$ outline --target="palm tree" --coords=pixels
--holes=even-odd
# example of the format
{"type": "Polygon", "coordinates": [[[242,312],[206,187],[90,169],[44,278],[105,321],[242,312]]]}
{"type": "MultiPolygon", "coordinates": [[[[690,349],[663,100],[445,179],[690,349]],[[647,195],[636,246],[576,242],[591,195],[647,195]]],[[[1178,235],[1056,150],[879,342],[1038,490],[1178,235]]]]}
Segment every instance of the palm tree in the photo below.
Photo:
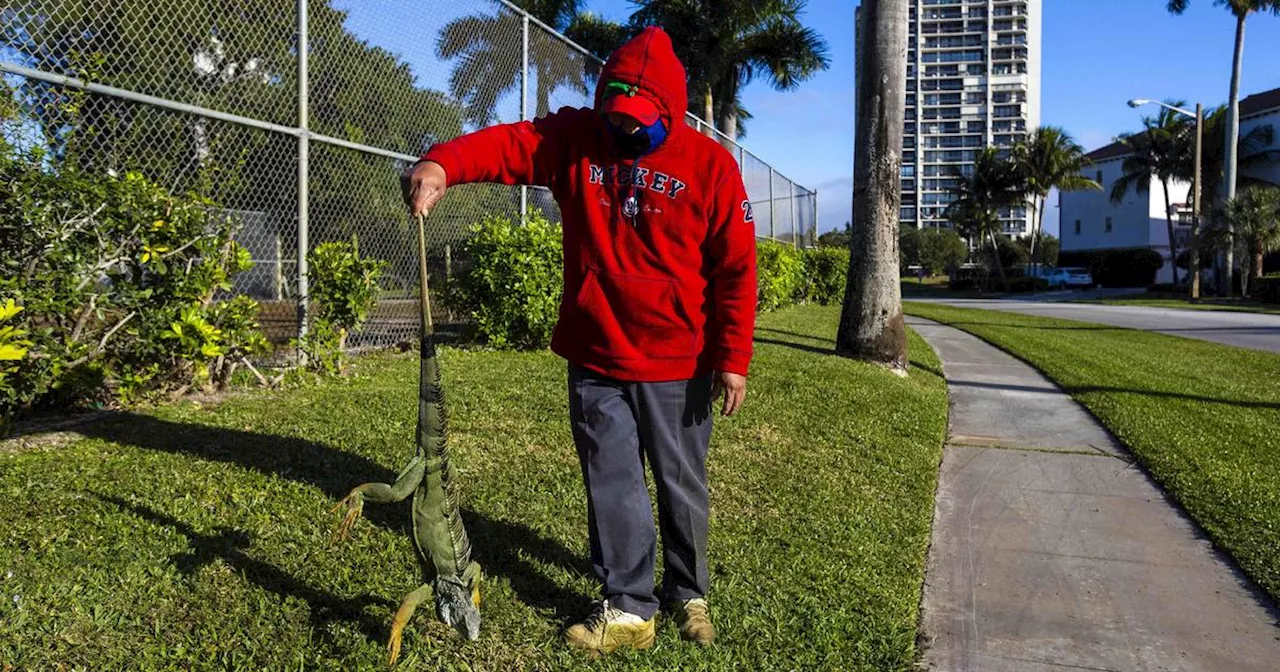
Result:
{"type": "MultiPolygon", "coordinates": [[[[443,60],[460,59],[449,80],[452,95],[463,102],[467,118],[479,126],[486,126],[493,122],[497,99],[521,85],[522,57],[520,46],[512,47],[512,37],[522,35],[523,18],[516,13],[503,10],[494,15],[475,15],[456,19],[442,28],[437,44],[437,56],[443,60]]],[[[598,63],[534,26],[529,32],[529,55],[530,75],[534,80],[535,118],[550,113],[550,94],[566,85],[583,96],[590,94],[590,80],[598,71],[598,63]]],[[[580,0],[515,0],[532,17],[573,39],[579,32],[584,41],[597,44],[617,39],[621,43],[624,34],[620,27],[579,11],[580,0]]]]}
{"type": "MultiPolygon", "coordinates": [[[[1120,203],[1131,189],[1139,193],[1148,193],[1153,178],[1163,186],[1166,218],[1171,260],[1177,260],[1177,254],[1169,189],[1171,180],[1188,178],[1189,170],[1195,163],[1192,155],[1193,141],[1189,140],[1192,130],[1191,125],[1180,114],[1163,107],[1157,117],[1143,117],[1144,131],[1120,136],[1119,141],[1130,149],[1131,153],[1122,164],[1122,176],[1113,183],[1110,199],[1114,203],[1120,203]]],[[[1176,263],[1172,263],[1173,283],[1178,284],[1176,263]]],[[[1185,106],[1185,101],[1168,102],[1173,107],[1185,106]]]]}
{"type": "MultiPolygon", "coordinates": [[[[1226,149],[1224,184],[1223,193],[1226,199],[1234,198],[1236,192],[1237,154],[1239,138],[1239,94],[1244,46],[1245,24],[1249,14],[1267,12],[1280,15],[1280,0],[1214,0],[1214,5],[1227,7],[1236,19],[1236,28],[1231,79],[1228,104],[1228,116],[1225,132],[1224,145],[1226,149]]],[[[1190,4],[1190,0],[1167,0],[1167,11],[1177,15],[1184,13],[1190,4]]],[[[1230,291],[1230,270],[1233,264],[1231,248],[1227,249],[1226,266],[1228,270],[1225,288],[1230,291]]]]}
{"type": "Polygon", "coordinates": [[[1219,227],[1210,232],[1210,237],[1221,246],[1231,244],[1229,236],[1233,233],[1243,252],[1249,266],[1242,275],[1242,295],[1249,296],[1249,278],[1260,278],[1262,274],[1263,258],[1267,253],[1280,247],[1280,188],[1273,185],[1257,185],[1246,187],[1237,197],[1227,200],[1220,210],[1220,221],[1228,226],[1219,227]]]}
{"type": "Polygon", "coordinates": [[[731,138],[738,138],[738,120],[741,107],[737,100],[738,92],[758,76],[764,77],[778,91],[790,91],[829,65],[826,42],[813,30],[799,21],[807,0],[640,0],[640,8],[629,19],[634,26],[662,25],[671,33],[678,55],[688,70],[690,86],[690,110],[731,138]]]}
{"type": "Polygon", "coordinates": [[[900,176],[906,77],[901,58],[908,45],[908,0],[864,0],[858,11],[867,27],[857,63],[859,81],[867,82],[858,89],[854,176],[853,225],[851,231],[849,268],[836,340],[836,353],[882,364],[899,375],[907,375],[908,354],[905,320],[902,309],[898,262],[898,223],[900,199],[900,176]]]}
{"type": "Polygon", "coordinates": [[[970,171],[966,172],[959,168],[953,168],[952,173],[959,183],[950,189],[953,199],[946,212],[947,218],[954,223],[961,234],[980,243],[990,241],[995,265],[1003,286],[1008,290],[1008,284],[1000,257],[997,236],[1003,233],[999,216],[1000,209],[1014,206],[1026,199],[1028,188],[1024,177],[1016,164],[1004,156],[1000,149],[988,146],[979,152],[970,171]]]}
{"type": "MultiPolygon", "coordinates": [[[[1205,111],[1202,130],[1203,144],[1201,162],[1201,212],[1206,216],[1215,214],[1212,205],[1221,201],[1226,151],[1226,125],[1229,107],[1225,105],[1205,111]]],[[[1245,168],[1264,163],[1280,161],[1280,149],[1274,148],[1275,130],[1271,125],[1258,125],[1240,138],[1237,144],[1240,166],[1245,168]]],[[[1193,223],[1189,272],[1193,280],[1200,274],[1200,243],[1197,228],[1193,223]]],[[[1239,181],[1245,184],[1255,182],[1247,177],[1239,181]]],[[[1186,174],[1191,175],[1191,167],[1186,174]]]]}
{"type": "Polygon", "coordinates": [[[1027,140],[1015,146],[1012,157],[1026,182],[1026,189],[1031,201],[1033,216],[1030,255],[1034,264],[1036,242],[1042,229],[1048,195],[1051,189],[1056,188],[1060,191],[1102,190],[1101,184],[1082,175],[1084,168],[1091,163],[1082,147],[1062,128],[1051,126],[1042,126],[1034,131],[1027,140]]]}

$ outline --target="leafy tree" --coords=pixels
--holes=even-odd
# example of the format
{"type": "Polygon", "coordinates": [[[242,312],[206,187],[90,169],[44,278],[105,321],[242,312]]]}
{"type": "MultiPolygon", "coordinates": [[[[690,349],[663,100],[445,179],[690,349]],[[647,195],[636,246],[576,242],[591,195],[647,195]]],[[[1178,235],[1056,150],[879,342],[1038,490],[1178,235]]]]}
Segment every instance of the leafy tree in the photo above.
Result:
{"type": "Polygon", "coordinates": [[[1239,247],[1247,264],[1245,271],[1242,275],[1242,292],[1247,297],[1249,293],[1249,279],[1263,277],[1263,258],[1267,253],[1280,249],[1280,187],[1269,186],[1248,186],[1234,198],[1227,201],[1219,210],[1218,225],[1206,230],[1206,241],[1214,248],[1221,249],[1234,243],[1239,247]]]}
{"type": "MultiPolygon", "coordinates": [[[[1171,260],[1176,260],[1177,254],[1169,189],[1172,180],[1185,179],[1188,167],[1194,164],[1193,156],[1192,126],[1178,113],[1163,107],[1156,117],[1143,117],[1144,130],[1140,133],[1123,135],[1119,139],[1132,153],[1123,160],[1122,176],[1113,183],[1110,196],[1112,203],[1120,203],[1131,189],[1139,193],[1148,193],[1152,179],[1160,182],[1164,190],[1165,212],[1171,260]]],[[[1178,284],[1176,263],[1173,267],[1173,282],[1178,284]]],[[[1167,104],[1177,107],[1184,106],[1186,102],[1176,101],[1167,104]]]]}
{"type": "Polygon", "coordinates": [[[846,222],[843,229],[833,230],[824,233],[817,237],[817,245],[825,247],[839,247],[848,248],[852,232],[852,222],[846,222]]]}
{"type": "Polygon", "coordinates": [[[955,198],[946,210],[946,217],[954,223],[960,233],[972,240],[989,241],[1001,283],[1008,289],[1004,266],[1000,259],[997,237],[1003,233],[998,213],[1000,209],[1014,206],[1025,199],[1026,189],[1025,180],[1015,165],[1001,155],[1000,150],[994,147],[986,147],[977,154],[971,173],[967,174],[959,168],[953,168],[952,173],[958,184],[949,191],[955,198]]]}
{"type": "MultiPolygon", "coordinates": [[[[63,3],[57,12],[13,11],[0,26],[0,41],[28,66],[286,125],[296,124],[296,28],[291,13],[237,3],[206,3],[195,0],[158,0],[147,3],[63,3]]],[[[296,215],[297,139],[26,79],[15,94],[26,124],[38,131],[54,162],[98,173],[140,172],[175,192],[195,191],[227,209],[264,222],[261,236],[281,235],[289,242],[296,215]]],[[[464,123],[456,104],[441,92],[416,87],[409,67],[389,52],[364,42],[343,28],[346,16],[322,0],[310,2],[310,87],[311,128],[316,132],[416,156],[435,142],[461,134],[464,123]]],[[[417,277],[412,242],[396,180],[402,162],[313,141],[309,188],[311,241],[316,245],[360,233],[369,251],[394,262],[387,274],[405,278],[417,277]]],[[[437,241],[461,237],[465,225],[478,221],[484,209],[513,207],[510,188],[480,186],[469,188],[473,198],[452,199],[433,214],[431,229],[437,241]]]]}
{"type": "Polygon", "coordinates": [[[690,110],[731,138],[739,138],[738,123],[742,111],[739,93],[758,76],[763,77],[778,91],[790,91],[829,66],[826,43],[816,31],[803,25],[800,19],[807,0],[732,0],[725,2],[710,0],[639,0],[639,8],[629,19],[633,27],[660,25],[670,32],[678,55],[688,71],[690,86],[690,110]]]}
{"type": "MultiPolygon", "coordinates": [[[[517,13],[501,10],[496,15],[484,14],[460,18],[443,27],[437,43],[437,55],[444,60],[459,59],[449,82],[453,95],[464,102],[467,118],[480,127],[493,123],[497,99],[520,87],[523,58],[517,41],[513,47],[513,36],[521,35],[523,19],[517,13]]],[[[599,69],[592,59],[535,27],[530,28],[529,61],[535,106],[532,112],[536,118],[551,112],[550,96],[561,87],[568,87],[583,97],[590,94],[591,75],[599,69]]],[[[516,4],[541,22],[572,39],[579,36],[599,50],[616,48],[627,35],[621,27],[580,11],[580,0],[517,0],[516,4]]]]}
{"type": "Polygon", "coordinates": [[[1053,236],[1040,231],[1033,240],[1031,236],[1016,239],[1014,242],[1025,250],[1025,256],[1032,263],[1052,266],[1057,264],[1060,248],[1060,241],[1053,236]]]}
{"type": "Polygon", "coordinates": [[[1035,130],[1025,142],[1016,145],[1013,152],[1013,160],[1023,175],[1031,202],[1033,215],[1030,256],[1034,264],[1037,260],[1035,247],[1042,229],[1048,194],[1055,188],[1062,192],[1093,190],[1101,190],[1102,186],[1082,174],[1084,168],[1090,163],[1083,148],[1063,129],[1052,126],[1044,126],[1035,130]]]}
{"type": "Polygon", "coordinates": [[[969,252],[968,247],[957,232],[948,228],[928,228],[920,231],[920,253],[919,262],[932,276],[944,272],[950,273],[954,269],[965,262],[969,252]]]}

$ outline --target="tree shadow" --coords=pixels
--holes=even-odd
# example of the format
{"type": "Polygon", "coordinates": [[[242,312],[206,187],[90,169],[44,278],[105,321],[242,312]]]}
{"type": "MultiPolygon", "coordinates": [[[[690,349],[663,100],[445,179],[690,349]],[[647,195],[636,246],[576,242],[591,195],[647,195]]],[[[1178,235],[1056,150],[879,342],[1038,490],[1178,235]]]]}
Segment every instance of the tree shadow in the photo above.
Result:
{"type": "Polygon", "coordinates": [[[239,574],[260,587],[285,598],[294,597],[304,600],[309,606],[313,630],[329,622],[340,620],[356,621],[365,637],[372,641],[386,641],[390,619],[377,619],[363,612],[367,607],[375,605],[385,607],[389,614],[397,605],[392,601],[367,594],[352,598],[343,598],[313,587],[272,564],[252,557],[244,552],[250,545],[249,535],[242,530],[222,527],[217,534],[201,534],[188,524],[146,506],[115,497],[90,491],[93,496],[154,524],[175,530],[187,539],[190,547],[187,553],[171,558],[180,573],[189,578],[201,568],[220,558],[239,574]]]}
{"type": "Polygon", "coordinates": [[[909,367],[912,368],[917,369],[941,379],[945,380],[945,375],[941,370],[913,361],[909,361],[909,367]]]}
{"type": "Polygon", "coordinates": [[[824,342],[830,343],[834,345],[835,341],[834,338],[830,338],[823,336],[818,336],[810,334],[804,334],[796,332],[762,327],[757,327],[756,332],[764,332],[778,335],[824,342]]]}
{"type": "MultiPolygon", "coordinates": [[[[1061,391],[1071,395],[1094,393],[1110,393],[1131,394],[1163,399],[1175,399],[1205,403],[1220,404],[1236,407],[1262,409],[1280,409],[1280,402],[1229,400],[1177,392],[1170,392],[1154,390],[1142,390],[1120,387],[1092,385],[1090,386],[1062,386],[1061,391]]],[[[1050,382],[1040,386],[1021,385],[972,381],[953,381],[948,381],[948,385],[956,387],[1039,393],[1059,393],[1059,388],[1050,382]]]]}
{"type": "Polygon", "coordinates": [[[788,341],[764,338],[758,336],[753,339],[754,342],[764,344],[781,346],[812,354],[836,356],[834,348],[824,348],[788,341]]]}
{"type": "MultiPolygon", "coordinates": [[[[396,473],[367,458],[301,439],[204,425],[180,423],[126,411],[77,429],[83,435],[134,447],[222,462],[316,487],[336,502],[355,486],[365,482],[394,482],[396,473]]],[[[473,555],[487,574],[507,578],[518,599],[538,611],[549,610],[561,620],[575,614],[589,601],[588,597],[561,587],[549,578],[529,558],[585,576],[591,575],[589,559],[521,524],[492,518],[464,507],[461,514],[473,545],[473,555]]],[[[412,535],[409,503],[390,506],[366,505],[363,516],[373,524],[396,533],[412,535]]],[[[306,599],[308,594],[322,605],[330,604],[324,594],[285,575],[273,576],[278,569],[268,566],[255,568],[263,579],[276,580],[286,591],[306,599]]],[[[204,556],[220,551],[230,554],[235,547],[230,532],[198,542],[204,556]]],[[[128,503],[111,500],[151,519],[173,526],[184,524],[128,503]]],[[[427,577],[432,572],[418,557],[427,577]]],[[[333,602],[337,606],[350,606],[345,603],[333,602]]],[[[195,539],[188,529],[183,533],[195,539]]],[[[246,561],[259,562],[245,556],[246,561]]]]}

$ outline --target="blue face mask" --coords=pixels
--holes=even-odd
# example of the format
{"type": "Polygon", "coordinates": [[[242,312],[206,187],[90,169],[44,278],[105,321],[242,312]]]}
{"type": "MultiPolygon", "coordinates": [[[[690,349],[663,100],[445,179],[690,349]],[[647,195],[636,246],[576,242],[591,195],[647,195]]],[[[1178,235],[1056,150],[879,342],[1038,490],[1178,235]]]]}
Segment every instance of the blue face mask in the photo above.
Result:
{"type": "Polygon", "coordinates": [[[606,118],[606,123],[623,153],[633,157],[643,156],[651,152],[661,145],[667,137],[667,129],[660,119],[649,126],[643,126],[634,133],[628,133],[623,129],[611,123],[606,118]]]}

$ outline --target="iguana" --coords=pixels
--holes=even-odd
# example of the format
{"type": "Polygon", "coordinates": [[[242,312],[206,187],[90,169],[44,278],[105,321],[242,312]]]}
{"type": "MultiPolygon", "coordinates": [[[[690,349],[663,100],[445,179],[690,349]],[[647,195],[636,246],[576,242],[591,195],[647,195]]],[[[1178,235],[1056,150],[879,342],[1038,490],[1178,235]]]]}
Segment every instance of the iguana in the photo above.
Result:
{"type": "Polygon", "coordinates": [[[447,412],[432,330],[426,265],[425,218],[424,214],[417,218],[421,304],[420,349],[420,374],[416,455],[397,477],[395,484],[365,483],[355,488],[334,507],[335,512],[345,506],[346,513],[335,535],[344,539],[361,514],[364,502],[387,503],[401,502],[412,494],[412,527],[413,539],[421,560],[434,571],[431,581],[422,585],[404,598],[393,619],[388,646],[391,665],[399,658],[403,630],[420,602],[434,591],[437,616],[472,641],[479,636],[481,567],[471,558],[471,544],[459,512],[457,473],[448,457],[447,442],[447,412]]]}

